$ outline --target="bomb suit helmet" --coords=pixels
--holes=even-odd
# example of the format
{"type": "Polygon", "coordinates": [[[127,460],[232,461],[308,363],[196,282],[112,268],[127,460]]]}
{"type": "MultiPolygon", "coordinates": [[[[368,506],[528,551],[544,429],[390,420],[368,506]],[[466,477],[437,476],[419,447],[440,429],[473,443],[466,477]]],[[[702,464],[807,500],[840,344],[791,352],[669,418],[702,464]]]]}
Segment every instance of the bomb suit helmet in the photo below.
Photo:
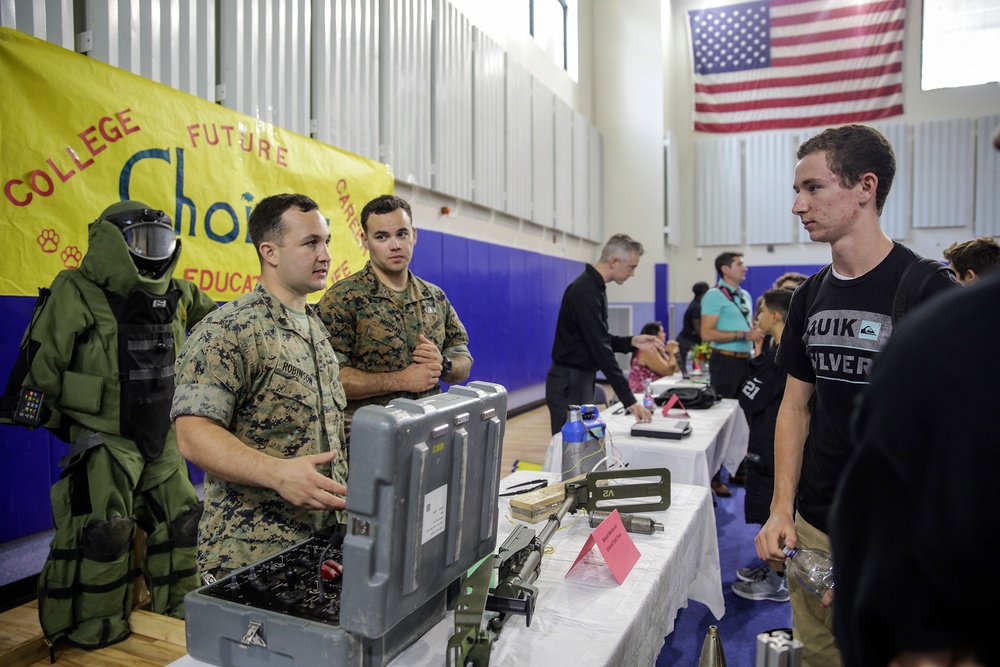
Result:
{"type": "Polygon", "coordinates": [[[112,205],[103,211],[98,221],[105,221],[114,225],[122,232],[132,260],[140,271],[151,275],[155,278],[160,277],[173,260],[175,254],[179,249],[179,243],[170,217],[164,211],[155,209],[142,202],[131,200],[125,200],[112,205]]]}

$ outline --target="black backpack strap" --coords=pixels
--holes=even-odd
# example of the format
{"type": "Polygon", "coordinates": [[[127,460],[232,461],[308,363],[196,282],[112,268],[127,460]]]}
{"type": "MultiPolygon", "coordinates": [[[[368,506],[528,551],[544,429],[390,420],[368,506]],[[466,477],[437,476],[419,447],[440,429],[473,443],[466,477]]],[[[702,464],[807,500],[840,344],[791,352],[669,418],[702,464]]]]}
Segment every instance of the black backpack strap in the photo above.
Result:
{"type": "Polygon", "coordinates": [[[902,275],[896,290],[892,307],[891,317],[894,326],[898,325],[901,320],[923,300],[925,288],[932,278],[940,272],[950,272],[949,268],[943,264],[933,259],[918,257],[907,266],[902,275]]]}
{"type": "Polygon", "coordinates": [[[805,309],[804,314],[807,319],[814,302],[820,286],[825,280],[832,267],[832,263],[827,265],[805,280],[800,287],[806,294],[805,309]]]}

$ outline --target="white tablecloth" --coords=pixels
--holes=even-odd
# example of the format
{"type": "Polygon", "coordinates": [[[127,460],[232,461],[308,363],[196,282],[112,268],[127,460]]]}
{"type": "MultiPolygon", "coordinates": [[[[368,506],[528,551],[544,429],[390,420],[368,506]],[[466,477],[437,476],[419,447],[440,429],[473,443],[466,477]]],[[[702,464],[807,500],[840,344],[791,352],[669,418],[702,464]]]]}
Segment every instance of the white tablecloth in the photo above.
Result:
{"type": "MultiPolygon", "coordinates": [[[[623,584],[602,587],[564,578],[592,530],[582,512],[576,520],[569,514],[550,542],[555,551],[542,558],[542,573],[534,585],[540,590],[531,627],[526,627],[522,617],[510,617],[492,651],[491,664],[501,666],[607,665],[616,667],[653,665],[662,648],[664,637],[672,631],[678,610],[687,606],[688,599],[704,603],[718,619],[725,614],[714,513],[708,489],[672,483],[671,506],[666,512],[644,514],[664,524],[664,531],[649,536],[629,533],[642,556],[623,584]]],[[[393,667],[441,667],[448,639],[455,631],[451,613],[439,624],[389,664],[393,667]]],[[[538,478],[557,479],[557,475],[519,470],[501,481],[501,490],[514,484],[538,478]]],[[[498,546],[516,525],[509,517],[509,499],[501,497],[498,546]]],[[[539,532],[544,524],[525,524],[539,532]]]]}
{"type": "MultiPolygon", "coordinates": [[[[493,648],[491,664],[497,666],[554,665],[653,665],[661,650],[664,637],[672,631],[677,613],[690,599],[706,604],[717,619],[725,613],[714,512],[707,488],[671,484],[671,507],[665,512],[645,513],[664,525],[664,531],[652,535],[630,534],[641,556],[623,584],[600,586],[564,578],[592,529],[583,513],[568,515],[549,543],[553,551],[542,558],[540,578],[533,584],[539,591],[531,627],[526,627],[523,616],[510,618],[493,648]]],[[[393,667],[443,667],[447,644],[455,628],[452,612],[389,664],[393,667]]],[[[534,471],[517,471],[501,481],[501,492],[514,484],[535,479],[557,480],[556,475],[534,471]]],[[[509,517],[509,499],[501,497],[497,546],[501,545],[517,523],[509,517]]],[[[202,667],[207,664],[186,656],[172,663],[171,667],[202,667]]],[[[525,524],[539,533],[544,524],[525,524]]]]}
{"type": "MultiPolygon", "coordinates": [[[[679,411],[671,411],[669,419],[690,419],[693,434],[680,440],[630,436],[630,431],[636,420],[630,413],[614,414],[614,410],[606,410],[600,415],[607,425],[606,453],[618,457],[632,468],[665,467],[670,470],[672,482],[708,487],[713,476],[723,464],[729,471],[734,472],[747,453],[749,428],[742,410],[735,399],[725,399],[711,408],[688,411],[690,417],[683,417],[679,411]]],[[[548,447],[543,471],[563,473],[561,433],[552,437],[548,447]]],[[[658,408],[653,414],[653,421],[666,419],[658,408]]]]}

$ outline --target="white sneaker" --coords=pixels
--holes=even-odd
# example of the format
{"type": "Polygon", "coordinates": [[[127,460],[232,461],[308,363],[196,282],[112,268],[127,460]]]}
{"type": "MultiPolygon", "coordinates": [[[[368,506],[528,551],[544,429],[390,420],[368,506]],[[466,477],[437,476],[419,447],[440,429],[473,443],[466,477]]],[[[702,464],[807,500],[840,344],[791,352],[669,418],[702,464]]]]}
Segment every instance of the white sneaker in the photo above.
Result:
{"type": "Polygon", "coordinates": [[[764,577],[756,582],[739,581],[732,584],[733,593],[745,599],[754,600],[768,600],[780,602],[788,602],[789,594],[786,574],[780,574],[768,567],[764,577]]]}

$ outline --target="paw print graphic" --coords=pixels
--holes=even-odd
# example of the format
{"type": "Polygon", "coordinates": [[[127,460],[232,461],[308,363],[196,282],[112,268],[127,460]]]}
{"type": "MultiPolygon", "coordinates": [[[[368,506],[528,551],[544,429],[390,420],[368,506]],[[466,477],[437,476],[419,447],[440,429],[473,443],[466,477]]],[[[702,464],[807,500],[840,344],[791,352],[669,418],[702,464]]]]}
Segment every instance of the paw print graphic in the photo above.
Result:
{"type": "Polygon", "coordinates": [[[43,229],[36,239],[43,252],[48,253],[54,253],[58,248],[60,238],[57,232],[52,229],[43,229]]]}
{"type": "Polygon", "coordinates": [[[79,249],[75,246],[67,246],[60,255],[65,268],[70,269],[79,268],[83,255],[79,249]]]}

